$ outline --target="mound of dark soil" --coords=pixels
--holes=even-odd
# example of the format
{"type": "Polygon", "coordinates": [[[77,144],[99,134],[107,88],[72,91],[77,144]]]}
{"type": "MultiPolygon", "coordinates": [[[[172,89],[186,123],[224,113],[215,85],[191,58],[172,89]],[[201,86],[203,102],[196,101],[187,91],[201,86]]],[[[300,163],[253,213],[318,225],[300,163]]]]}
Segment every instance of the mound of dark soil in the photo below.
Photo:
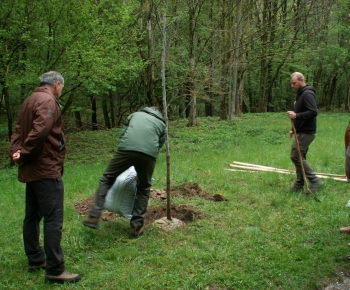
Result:
{"type": "Polygon", "coordinates": [[[191,196],[195,197],[196,196],[201,197],[207,200],[220,201],[227,201],[227,199],[223,196],[219,194],[215,194],[213,195],[202,190],[200,186],[196,183],[191,184],[185,183],[184,183],[178,187],[175,187],[171,189],[171,194],[174,196],[191,196]]]}
{"type": "MultiPolygon", "coordinates": [[[[202,219],[205,215],[201,212],[196,210],[192,207],[187,205],[171,205],[170,211],[171,213],[171,218],[176,218],[187,224],[191,222],[196,219],[202,219]]],[[[145,219],[145,224],[147,225],[151,224],[156,220],[160,219],[167,216],[167,212],[165,204],[164,206],[151,207],[153,206],[148,207],[147,212],[145,219]]]]}
{"type": "MultiPolygon", "coordinates": [[[[204,198],[208,200],[219,201],[223,201],[227,199],[221,195],[217,194],[212,195],[203,191],[197,183],[191,184],[185,183],[180,186],[171,189],[171,196],[198,196],[204,198]]],[[[195,219],[199,219],[203,218],[204,214],[196,210],[192,207],[187,205],[179,205],[171,204],[171,217],[176,218],[186,223],[192,222],[195,219]]],[[[145,225],[150,225],[156,220],[166,216],[167,214],[166,205],[156,206],[157,207],[149,206],[147,212],[145,219],[145,225]]],[[[87,215],[93,203],[94,199],[94,194],[86,199],[76,203],[74,206],[76,212],[83,216],[87,215]]],[[[166,192],[163,190],[151,190],[150,198],[156,199],[157,198],[166,199],[166,192]]],[[[114,213],[104,210],[101,215],[101,220],[106,221],[114,220],[118,215],[114,213]]]]}
{"type": "MultiPolygon", "coordinates": [[[[195,210],[193,207],[185,205],[171,205],[171,217],[176,218],[186,223],[192,222],[195,219],[201,219],[204,215],[200,212],[195,210]]],[[[167,214],[166,208],[165,204],[160,206],[149,206],[147,209],[147,213],[145,219],[145,225],[150,225],[156,220],[166,216],[167,214]]],[[[75,211],[79,213],[80,215],[84,216],[88,215],[88,213],[93,203],[94,199],[94,194],[86,199],[79,202],[74,205],[75,211]]],[[[115,220],[115,218],[119,216],[118,214],[105,210],[101,214],[101,220],[108,221],[115,220]]]]}

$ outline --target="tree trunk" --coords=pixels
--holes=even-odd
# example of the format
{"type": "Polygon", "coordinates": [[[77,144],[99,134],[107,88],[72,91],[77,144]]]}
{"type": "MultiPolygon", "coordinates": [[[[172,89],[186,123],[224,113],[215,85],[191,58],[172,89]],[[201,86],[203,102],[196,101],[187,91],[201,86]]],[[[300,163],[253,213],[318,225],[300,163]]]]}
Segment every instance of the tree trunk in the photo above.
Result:
{"type": "Polygon", "coordinates": [[[139,41],[138,45],[140,49],[141,58],[145,64],[144,89],[147,101],[151,105],[158,105],[154,95],[154,86],[155,82],[154,75],[155,66],[154,61],[154,50],[153,35],[152,20],[153,0],[141,0],[141,16],[142,14],[141,20],[140,37],[145,29],[147,33],[145,41],[139,41]],[[147,54],[143,52],[144,42],[148,43],[147,44],[147,54]],[[145,21],[145,26],[144,28],[143,22],[143,18],[145,21]]]}
{"type": "Polygon", "coordinates": [[[197,126],[196,111],[196,94],[194,81],[195,79],[195,37],[195,6],[192,2],[189,6],[189,62],[188,85],[188,90],[190,98],[190,103],[189,105],[190,109],[189,114],[189,118],[188,127],[197,126]]]}
{"type": "Polygon", "coordinates": [[[233,64],[232,81],[230,101],[229,110],[229,120],[233,120],[235,115],[237,115],[236,109],[240,108],[239,107],[238,88],[238,73],[240,65],[240,37],[242,16],[241,6],[241,2],[238,2],[236,10],[236,19],[234,27],[234,31],[232,31],[233,37],[233,48],[232,46],[233,54],[233,64]]]}
{"type": "Polygon", "coordinates": [[[146,84],[146,93],[149,104],[154,105],[158,105],[154,95],[154,82],[155,84],[154,73],[155,67],[154,60],[154,48],[153,37],[152,18],[153,0],[148,1],[148,0],[146,2],[146,4],[145,14],[146,20],[147,37],[148,51],[148,63],[147,67],[146,84]]]}
{"type": "Polygon", "coordinates": [[[267,64],[268,42],[268,33],[267,29],[268,17],[268,1],[270,0],[264,0],[263,2],[262,21],[262,34],[261,39],[262,47],[260,59],[260,70],[259,91],[258,112],[266,112],[267,108],[267,101],[265,93],[267,77],[267,64]]]}
{"type": "Polygon", "coordinates": [[[221,67],[221,72],[220,85],[221,89],[220,96],[221,94],[220,103],[220,119],[223,120],[227,120],[228,110],[228,96],[226,92],[227,86],[227,81],[226,77],[228,74],[228,52],[227,54],[228,48],[228,41],[226,35],[226,24],[225,26],[226,20],[226,0],[223,0],[222,5],[221,23],[221,27],[220,28],[222,32],[221,35],[222,50],[221,67]]]}
{"type": "MultiPolygon", "coordinates": [[[[214,97],[213,96],[214,86],[213,81],[214,83],[214,55],[215,51],[214,46],[214,41],[213,37],[211,37],[210,44],[210,53],[209,82],[209,86],[207,90],[206,89],[206,94],[207,98],[205,102],[205,115],[206,117],[213,116],[214,110],[213,105],[213,101],[214,97]]],[[[211,0],[211,3],[209,11],[209,17],[211,25],[211,27],[214,31],[214,21],[213,14],[214,0],[211,0]]]]}
{"type": "Polygon", "coordinates": [[[74,114],[75,118],[75,122],[76,126],[80,129],[83,127],[82,124],[81,116],[80,111],[75,111],[74,114]]]}
{"type": "Polygon", "coordinates": [[[104,120],[105,126],[109,129],[111,129],[111,125],[108,112],[107,101],[104,95],[102,98],[102,107],[104,120]]]}
{"type": "Polygon", "coordinates": [[[10,107],[9,99],[8,88],[7,89],[6,85],[2,84],[2,98],[3,98],[5,103],[5,107],[7,118],[8,136],[9,140],[11,140],[11,137],[13,133],[13,122],[12,113],[10,107]]]}
{"type": "MultiPolygon", "coordinates": [[[[162,89],[164,118],[166,123],[166,127],[168,128],[167,100],[166,89],[166,76],[165,72],[166,64],[166,12],[166,0],[164,0],[164,11],[163,18],[162,41],[162,48],[161,69],[162,89]]],[[[167,135],[166,140],[166,161],[167,167],[166,165],[167,171],[166,181],[167,203],[167,219],[171,221],[171,197],[170,193],[171,187],[170,163],[170,159],[169,140],[167,135]]]]}
{"type": "Polygon", "coordinates": [[[113,129],[116,125],[115,113],[114,106],[113,93],[111,90],[109,93],[109,101],[110,109],[111,121],[111,125],[113,129]]]}
{"type": "MultiPolygon", "coordinates": [[[[8,91],[6,86],[2,86],[2,98],[4,99],[5,103],[5,108],[7,116],[8,135],[8,139],[10,142],[13,132],[13,128],[12,130],[13,125],[13,121],[12,114],[10,110],[9,98],[8,91]]],[[[12,167],[15,165],[15,164],[12,158],[9,158],[9,166],[12,167]]]]}
{"type": "Polygon", "coordinates": [[[98,130],[97,121],[97,109],[96,98],[93,94],[93,96],[91,96],[91,108],[92,112],[91,116],[92,124],[92,131],[98,130]]]}
{"type": "Polygon", "coordinates": [[[338,73],[337,72],[333,72],[332,75],[333,75],[328,94],[328,99],[327,108],[325,109],[330,110],[332,109],[332,104],[335,93],[337,81],[337,77],[338,73]]]}
{"type": "Polygon", "coordinates": [[[69,94],[68,100],[66,102],[64,106],[61,111],[61,114],[64,115],[65,115],[70,106],[71,106],[76,95],[76,88],[74,88],[69,94]]]}

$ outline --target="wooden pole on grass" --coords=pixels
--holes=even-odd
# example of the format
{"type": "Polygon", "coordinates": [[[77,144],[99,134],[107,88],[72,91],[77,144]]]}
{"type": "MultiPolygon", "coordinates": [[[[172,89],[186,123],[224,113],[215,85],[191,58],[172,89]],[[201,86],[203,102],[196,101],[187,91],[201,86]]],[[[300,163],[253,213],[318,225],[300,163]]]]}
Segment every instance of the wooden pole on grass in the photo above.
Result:
{"type": "MultiPolygon", "coordinates": [[[[230,165],[234,167],[239,167],[235,165],[237,165],[242,166],[248,168],[246,169],[254,168],[261,169],[259,168],[271,169],[271,171],[276,170],[278,171],[293,172],[293,171],[285,169],[282,169],[274,167],[264,166],[255,164],[233,161],[233,164],[230,165]]],[[[342,180],[345,179],[345,175],[333,174],[330,173],[314,172],[316,176],[317,175],[325,177],[334,177],[338,178],[342,180]]]]}

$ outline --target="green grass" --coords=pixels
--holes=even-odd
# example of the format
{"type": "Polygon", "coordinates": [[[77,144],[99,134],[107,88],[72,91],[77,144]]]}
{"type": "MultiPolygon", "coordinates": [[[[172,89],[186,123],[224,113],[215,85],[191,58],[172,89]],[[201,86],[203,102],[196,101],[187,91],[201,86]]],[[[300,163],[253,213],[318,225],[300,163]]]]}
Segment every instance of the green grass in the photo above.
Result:
{"type": "MultiPolygon", "coordinates": [[[[291,125],[285,114],[248,114],[229,122],[221,122],[215,118],[199,118],[199,127],[187,128],[185,120],[171,123],[169,132],[170,140],[172,186],[185,182],[197,183],[207,192],[224,195],[229,201],[213,202],[200,198],[172,197],[172,203],[190,205],[205,214],[204,218],[193,222],[184,228],[166,232],[152,226],[147,228],[144,236],[136,240],[128,240],[129,222],[121,218],[111,222],[101,222],[100,228],[95,231],[82,227],[83,218],[74,211],[74,204],[94,193],[99,179],[116,147],[120,130],[68,134],[68,151],[64,177],[65,187],[65,220],[62,244],[65,255],[66,266],[69,271],[82,273],[83,279],[77,285],[44,285],[44,272],[27,274],[21,230],[24,212],[24,185],[18,182],[16,168],[5,168],[0,171],[1,226],[0,235],[0,289],[189,289],[320,289],[337,278],[340,272],[348,273],[348,261],[344,258],[350,251],[347,246],[350,236],[338,233],[340,227],[350,225],[349,210],[345,205],[350,198],[350,187],[348,183],[325,179],[325,186],[316,194],[322,202],[316,202],[312,197],[288,192],[295,176],[264,172],[234,172],[226,170],[234,160],[288,169],[294,169],[289,157],[291,141],[287,135],[291,125]]],[[[344,174],[344,135],[349,119],[348,115],[339,113],[327,114],[323,113],[318,116],[318,133],[308,152],[308,160],[315,171],[339,174],[344,174]]],[[[159,189],[165,188],[166,174],[165,149],[163,148],[157,162],[153,187],[159,189]]],[[[163,202],[150,200],[150,205],[157,205],[163,202]]],[[[1,152],[8,152],[3,147],[1,152]]]]}

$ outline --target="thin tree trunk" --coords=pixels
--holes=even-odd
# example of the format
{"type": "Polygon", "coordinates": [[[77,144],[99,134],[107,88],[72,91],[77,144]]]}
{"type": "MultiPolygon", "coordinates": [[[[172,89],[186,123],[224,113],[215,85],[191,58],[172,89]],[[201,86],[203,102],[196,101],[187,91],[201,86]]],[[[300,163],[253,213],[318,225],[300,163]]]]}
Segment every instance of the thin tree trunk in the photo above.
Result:
{"type": "Polygon", "coordinates": [[[195,6],[192,2],[189,7],[189,64],[188,87],[188,91],[190,95],[190,104],[189,121],[188,125],[189,127],[196,126],[197,124],[196,113],[196,94],[194,81],[195,79],[195,51],[194,53],[195,45],[195,6]]]}
{"type": "Polygon", "coordinates": [[[69,94],[68,100],[66,102],[62,110],[61,109],[61,114],[64,115],[65,115],[69,107],[71,106],[76,95],[76,88],[74,88],[69,94]]]}
{"type": "Polygon", "coordinates": [[[96,98],[93,94],[93,96],[91,96],[91,108],[92,112],[91,116],[92,120],[92,131],[98,130],[97,121],[97,109],[96,98]]]}
{"type": "Polygon", "coordinates": [[[2,85],[2,98],[3,98],[5,103],[5,107],[7,118],[8,136],[9,140],[10,140],[13,133],[12,126],[13,128],[13,120],[11,111],[10,107],[8,90],[6,86],[7,85],[2,85]]]}
{"type": "Polygon", "coordinates": [[[75,111],[74,113],[75,119],[75,123],[77,127],[81,129],[83,127],[82,124],[81,116],[80,111],[75,111]]]}
{"type": "Polygon", "coordinates": [[[142,39],[142,34],[145,29],[147,33],[145,41],[141,40],[137,42],[142,60],[145,64],[144,89],[144,90],[148,103],[155,106],[157,102],[154,95],[154,82],[155,84],[154,75],[154,48],[153,37],[152,18],[153,0],[140,0],[140,7],[141,11],[140,15],[142,15],[140,20],[141,24],[140,32],[139,34],[139,38],[142,39]],[[144,42],[148,42],[147,43],[147,55],[144,51],[144,42]],[[144,27],[144,19],[146,23],[144,27]]]}
{"type": "MultiPolygon", "coordinates": [[[[166,122],[166,127],[168,128],[167,104],[166,89],[166,78],[165,74],[166,64],[166,4],[166,0],[164,0],[164,11],[163,18],[162,41],[162,68],[161,70],[162,86],[163,104],[164,118],[166,122]]],[[[166,144],[166,159],[167,169],[166,182],[167,204],[167,219],[171,221],[171,199],[170,192],[171,186],[170,163],[170,153],[169,146],[168,131],[167,129],[166,144]]]]}
{"type": "Polygon", "coordinates": [[[114,128],[116,124],[115,116],[114,103],[113,97],[113,93],[111,90],[109,93],[109,100],[110,110],[111,120],[111,124],[112,128],[114,128]]]}
{"type": "Polygon", "coordinates": [[[268,40],[268,36],[267,25],[268,17],[267,13],[268,7],[268,1],[270,0],[264,0],[262,16],[262,28],[263,30],[261,38],[262,46],[262,50],[260,58],[260,72],[259,89],[259,93],[258,112],[266,112],[267,106],[267,102],[265,93],[267,77],[267,62],[268,40]]]}
{"type": "Polygon", "coordinates": [[[235,115],[237,115],[236,108],[240,107],[236,105],[239,103],[237,95],[238,95],[238,72],[240,65],[240,61],[239,57],[240,53],[240,31],[241,33],[240,25],[242,16],[241,9],[241,2],[239,2],[237,6],[236,16],[236,20],[233,33],[233,41],[234,39],[233,48],[233,67],[231,93],[231,103],[229,107],[229,120],[233,120],[235,115]]]}
{"type": "Polygon", "coordinates": [[[335,94],[337,79],[338,72],[334,72],[333,75],[328,94],[328,97],[327,110],[331,110],[332,106],[333,99],[335,94]]]}
{"type": "Polygon", "coordinates": [[[148,1],[148,0],[146,2],[146,5],[145,13],[146,19],[147,39],[148,49],[148,63],[147,67],[146,84],[146,92],[147,98],[150,104],[153,105],[157,105],[157,102],[155,98],[154,91],[154,85],[155,81],[154,76],[155,65],[154,62],[154,48],[153,37],[152,18],[153,0],[148,1]]]}
{"type": "Polygon", "coordinates": [[[228,108],[228,96],[226,92],[227,86],[227,81],[226,77],[228,73],[227,52],[227,39],[225,29],[226,31],[226,0],[223,0],[222,5],[221,23],[221,27],[220,27],[222,32],[221,35],[222,50],[221,71],[220,85],[221,89],[220,108],[220,119],[223,120],[227,120],[228,108]]]}
{"type": "MultiPolygon", "coordinates": [[[[13,121],[12,114],[10,110],[9,98],[8,91],[6,86],[3,86],[2,93],[2,99],[4,99],[6,112],[7,116],[8,135],[8,140],[11,140],[11,137],[13,133],[12,126],[13,128],[13,121]]],[[[11,167],[15,165],[14,160],[13,162],[12,158],[9,158],[9,166],[11,167]]]]}
{"type": "Polygon", "coordinates": [[[107,102],[106,98],[103,95],[102,100],[102,106],[103,114],[105,125],[108,129],[111,129],[111,125],[110,120],[108,115],[108,111],[107,102]]]}
{"type": "MultiPolygon", "coordinates": [[[[233,24],[233,17],[232,13],[228,13],[227,19],[228,19],[228,32],[227,36],[228,44],[228,52],[229,50],[228,56],[229,64],[228,75],[227,75],[229,87],[228,90],[228,119],[233,121],[235,112],[235,103],[237,80],[237,69],[236,71],[237,65],[235,55],[235,50],[236,48],[235,43],[237,31],[233,24]]],[[[232,10],[233,0],[228,0],[228,10],[232,10]]]]}

